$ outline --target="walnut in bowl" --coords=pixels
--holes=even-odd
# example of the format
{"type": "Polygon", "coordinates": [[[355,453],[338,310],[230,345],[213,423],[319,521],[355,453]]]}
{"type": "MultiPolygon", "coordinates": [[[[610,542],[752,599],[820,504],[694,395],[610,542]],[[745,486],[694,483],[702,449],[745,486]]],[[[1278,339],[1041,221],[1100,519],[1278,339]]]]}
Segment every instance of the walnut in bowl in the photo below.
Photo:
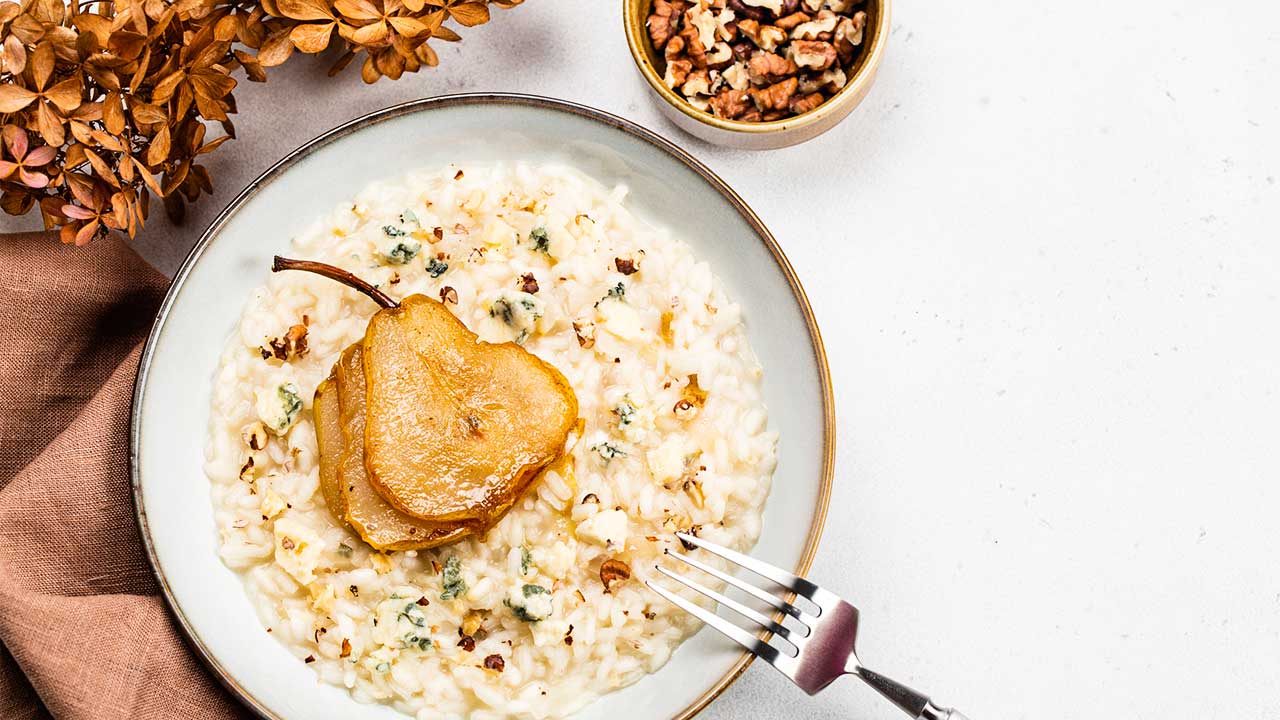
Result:
{"type": "Polygon", "coordinates": [[[765,149],[795,144],[813,138],[841,121],[867,94],[888,38],[889,0],[624,0],[624,15],[629,45],[639,71],[663,100],[662,109],[681,128],[708,141],[739,148],[765,149]]]}

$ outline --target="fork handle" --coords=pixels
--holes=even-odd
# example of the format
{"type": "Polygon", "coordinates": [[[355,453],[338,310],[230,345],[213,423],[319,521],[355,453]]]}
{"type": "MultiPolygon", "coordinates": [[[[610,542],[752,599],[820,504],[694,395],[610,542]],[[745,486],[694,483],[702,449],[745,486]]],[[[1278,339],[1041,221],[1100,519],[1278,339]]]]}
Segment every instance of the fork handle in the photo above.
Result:
{"type": "Polygon", "coordinates": [[[858,666],[855,674],[884,697],[917,720],[968,720],[963,714],[954,709],[941,707],[935,704],[925,695],[911,688],[864,667],[858,666]]]}
{"type": "Polygon", "coordinates": [[[916,720],[968,720],[968,718],[955,709],[940,708],[929,701],[926,711],[920,715],[916,720]]]}

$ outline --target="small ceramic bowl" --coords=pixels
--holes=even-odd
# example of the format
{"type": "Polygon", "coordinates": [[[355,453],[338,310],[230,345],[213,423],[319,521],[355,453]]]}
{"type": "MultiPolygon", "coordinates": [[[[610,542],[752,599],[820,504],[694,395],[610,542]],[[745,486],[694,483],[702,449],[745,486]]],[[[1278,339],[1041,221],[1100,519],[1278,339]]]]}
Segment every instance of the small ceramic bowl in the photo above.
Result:
{"type": "Polygon", "coordinates": [[[686,132],[714,144],[741,149],[772,149],[798,144],[822,134],[843,120],[866,96],[875,78],[889,34],[890,0],[866,0],[862,8],[867,14],[862,49],[848,73],[848,83],[826,102],[811,111],[795,116],[768,122],[747,122],[724,119],[698,109],[662,82],[663,57],[652,46],[645,24],[651,10],[653,0],[623,0],[624,24],[629,47],[637,69],[660,98],[659,107],[668,118],[686,132]]]}

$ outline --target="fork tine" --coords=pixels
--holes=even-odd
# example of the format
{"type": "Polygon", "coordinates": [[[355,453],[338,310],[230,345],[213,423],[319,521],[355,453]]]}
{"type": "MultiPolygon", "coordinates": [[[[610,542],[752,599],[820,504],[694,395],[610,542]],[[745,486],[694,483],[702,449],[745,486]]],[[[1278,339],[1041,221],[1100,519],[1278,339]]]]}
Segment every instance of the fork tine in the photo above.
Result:
{"type": "Polygon", "coordinates": [[[790,640],[791,630],[760,613],[720,593],[692,580],[688,579],[661,566],[655,566],[659,572],[699,593],[716,601],[761,626],[789,640],[794,644],[798,641],[803,643],[802,639],[790,640]]]}
{"type": "Polygon", "coordinates": [[[774,566],[717,544],[707,541],[685,532],[677,532],[676,536],[686,543],[700,547],[772,581],[785,588],[810,599],[820,589],[812,583],[774,566]]]}
{"type": "Polygon", "coordinates": [[[644,580],[647,586],[661,596],[720,632],[753,654],[776,666],[779,658],[791,659],[775,648],[754,635],[744,630],[735,624],[669,591],[650,580],[644,580]]]}
{"type": "Polygon", "coordinates": [[[735,587],[780,611],[802,620],[810,624],[813,619],[794,606],[766,591],[762,590],[747,582],[692,557],[666,549],[666,554],[715,577],[735,587]]]}

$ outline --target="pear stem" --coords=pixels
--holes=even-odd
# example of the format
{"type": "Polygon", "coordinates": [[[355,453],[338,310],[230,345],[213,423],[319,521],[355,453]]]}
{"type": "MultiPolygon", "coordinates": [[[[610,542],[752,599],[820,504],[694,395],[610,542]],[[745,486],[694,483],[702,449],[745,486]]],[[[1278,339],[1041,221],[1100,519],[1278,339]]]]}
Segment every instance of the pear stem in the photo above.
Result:
{"type": "Polygon", "coordinates": [[[348,286],[364,294],[384,308],[397,308],[399,304],[373,285],[353,274],[336,266],[314,261],[292,259],[279,256],[275,256],[272,271],[277,272],[285,270],[297,270],[315,273],[348,286]]]}

